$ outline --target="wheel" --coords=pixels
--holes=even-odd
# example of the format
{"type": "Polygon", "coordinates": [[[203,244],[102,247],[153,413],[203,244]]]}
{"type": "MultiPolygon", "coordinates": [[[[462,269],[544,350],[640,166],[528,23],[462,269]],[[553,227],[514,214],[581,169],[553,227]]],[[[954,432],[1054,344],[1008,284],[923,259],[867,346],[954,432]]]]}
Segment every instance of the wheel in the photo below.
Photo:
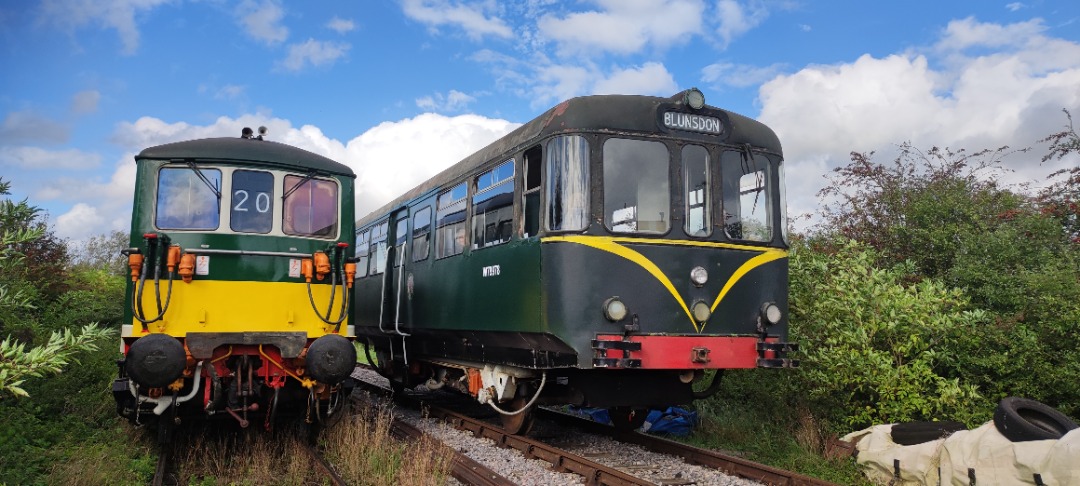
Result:
{"type": "Polygon", "coordinates": [[[892,439],[896,444],[905,445],[913,445],[933,441],[949,435],[954,432],[967,429],[963,423],[954,421],[914,421],[894,425],[891,430],[892,439]]]}
{"type": "MultiPolygon", "coordinates": [[[[502,426],[505,432],[516,435],[527,435],[533,426],[534,418],[533,407],[514,415],[510,415],[500,414],[502,426]]],[[[527,399],[523,397],[513,399],[509,403],[509,411],[515,411],[520,410],[527,404],[527,399]]]]}
{"type": "Polygon", "coordinates": [[[612,424],[618,431],[632,431],[638,429],[643,425],[648,414],[648,410],[643,408],[627,407],[620,406],[609,408],[608,411],[612,424]]]}
{"type": "Polygon", "coordinates": [[[1007,397],[1001,401],[995,411],[993,419],[996,428],[1004,436],[1013,442],[1060,439],[1068,431],[1078,428],[1077,424],[1056,409],[1037,401],[1018,397],[1007,397]]]}

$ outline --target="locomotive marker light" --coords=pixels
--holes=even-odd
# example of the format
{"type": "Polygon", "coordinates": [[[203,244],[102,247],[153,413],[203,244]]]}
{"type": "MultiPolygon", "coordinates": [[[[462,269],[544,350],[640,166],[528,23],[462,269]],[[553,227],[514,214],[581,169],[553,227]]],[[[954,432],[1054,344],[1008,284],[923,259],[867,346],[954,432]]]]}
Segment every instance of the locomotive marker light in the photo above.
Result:
{"type": "Polygon", "coordinates": [[[698,287],[702,287],[708,280],[708,273],[706,269],[700,266],[697,266],[692,269],[690,274],[690,278],[693,284],[698,287]]]}
{"type": "Polygon", "coordinates": [[[607,319],[613,322],[621,321],[627,316],[628,310],[625,304],[616,296],[606,300],[603,305],[604,314],[607,319]]]}

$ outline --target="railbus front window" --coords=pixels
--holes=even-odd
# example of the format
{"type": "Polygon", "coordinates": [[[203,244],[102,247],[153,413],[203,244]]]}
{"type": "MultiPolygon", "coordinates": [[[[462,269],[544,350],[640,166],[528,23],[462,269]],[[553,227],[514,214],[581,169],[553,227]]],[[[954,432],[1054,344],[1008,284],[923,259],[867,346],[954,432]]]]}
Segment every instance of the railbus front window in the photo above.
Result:
{"type": "Polygon", "coordinates": [[[476,182],[476,193],[473,198],[473,239],[472,248],[476,249],[497,245],[509,241],[513,229],[514,161],[511,159],[477,177],[476,182]]]}
{"type": "Polygon", "coordinates": [[[604,215],[605,225],[610,231],[618,233],[666,233],[670,226],[670,205],[669,178],[670,155],[666,146],[660,142],[612,138],[604,142],[603,157],[604,187],[604,215]]]}
{"type": "Polygon", "coordinates": [[[589,149],[588,142],[584,137],[576,135],[555,137],[548,142],[546,155],[547,203],[546,219],[548,230],[582,230],[588,227],[589,194],[588,190],[589,172],[589,149]]]}
{"type": "Polygon", "coordinates": [[[217,169],[200,168],[196,170],[186,167],[163,168],[159,173],[155,223],[158,228],[184,230],[213,230],[218,228],[220,219],[220,209],[221,171],[217,169]]]}
{"type": "Polygon", "coordinates": [[[463,253],[466,242],[466,230],[465,221],[467,198],[467,184],[463,182],[439,195],[437,199],[436,224],[436,258],[442,258],[463,253]]]}
{"type": "Polygon", "coordinates": [[[337,185],[331,181],[291,175],[284,178],[285,197],[283,211],[283,232],[288,235],[326,237],[336,237],[338,217],[338,192],[337,185]]]}
{"type": "Polygon", "coordinates": [[[274,179],[272,173],[261,171],[237,170],[232,173],[232,196],[230,214],[230,226],[233,231],[245,233],[256,233],[265,234],[271,231],[273,223],[274,179]]]}
{"type": "Polygon", "coordinates": [[[724,153],[722,158],[724,185],[723,203],[724,207],[725,231],[728,237],[733,239],[764,242],[772,241],[774,225],[772,196],[774,189],[770,175],[772,171],[768,158],[761,154],[750,155],[743,151],[730,151],[724,153]]]}
{"type": "Polygon", "coordinates": [[[704,147],[696,145],[687,145],[682,150],[682,162],[685,196],[685,230],[688,236],[707,237],[711,232],[710,190],[709,183],[709,154],[704,147]]]}

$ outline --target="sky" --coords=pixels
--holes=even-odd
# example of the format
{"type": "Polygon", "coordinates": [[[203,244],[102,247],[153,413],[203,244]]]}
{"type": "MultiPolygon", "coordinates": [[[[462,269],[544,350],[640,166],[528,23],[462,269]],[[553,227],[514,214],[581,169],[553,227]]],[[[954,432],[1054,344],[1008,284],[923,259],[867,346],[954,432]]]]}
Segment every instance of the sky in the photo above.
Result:
{"type": "Polygon", "coordinates": [[[43,208],[54,233],[73,242],[129,227],[136,154],[146,147],[186,139],[240,135],[242,127],[268,126],[269,139],[295,145],[347,164],[357,173],[357,215],[364,215],[567,98],[596,94],[672,95],[691,86],[703,90],[707,103],[763,121],[777,132],[785,151],[789,214],[816,214],[822,202],[816,195],[832,169],[849,163],[851,152],[875,152],[875,160],[890,162],[898,144],[968,150],[1002,147],[1033,149],[1004,156],[1005,182],[1043,181],[1054,170],[1080,165],[1076,157],[1040,164],[1047,147],[1037,141],[1066,127],[1065,109],[1080,117],[1080,2],[1073,0],[828,1],[822,0],[358,0],[0,0],[0,178],[13,184],[10,197],[43,208]]]}

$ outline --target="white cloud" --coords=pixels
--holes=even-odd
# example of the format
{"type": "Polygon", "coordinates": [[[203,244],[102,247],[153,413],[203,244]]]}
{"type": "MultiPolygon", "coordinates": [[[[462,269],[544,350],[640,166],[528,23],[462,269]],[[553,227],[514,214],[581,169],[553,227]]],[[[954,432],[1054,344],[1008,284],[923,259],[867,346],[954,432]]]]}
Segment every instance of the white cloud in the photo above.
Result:
{"type": "Polygon", "coordinates": [[[17,111],[8,113],[0,125],[0,144],[11,143],[21,144],[32,142],[61,143],[67,141],[69,134],[68,127],[33,111],[17,111]]]}
{"type": "Polygon", "coordinates": [[[395,122],[384,122],[348,142],[344,154],[337,159],[349,165],[357,172],[357,216],[361,217],[378,208],[446,168],[516,128],[519,124],[497,119],[491,119],[476,115],[464,115],[452,117],[429,113],[395,122]]]}
{"type": "Polygon", "coordinates": [[[59,150],[47,150],[36,147],[24,146],[14,147],[6,146],[0,148],[0,166],[6,166],[34,170],[80,170],[96,168],[100,163],[101,159],[100,155],[75,149],[59,150]]]}
{"type": "Polygon", "coordinates": [[[316,67],[326,65],[331,65],[346,54],[351,47],[349,43],[326,41],[318,41],[309,38],[306,42],[290,45],[286,58],[279,62],[278,66],[286,70],[295,72],[303,69],[308,65],[316,67]]]}
{"type": "Polygon", "coordinates": [[[235,12],[238,21],[246,33],[255,39],[268,45],[277,45],[287,40],[290,31],[281,23],[285,15],[285,11],[280,0],[244,0],[236,8],[235,12]]]}
{"type": "Polygon", "coordinates": [[[719,62],[703,67],[701,80],[720,89],[724,86],[729,86],[737,88],[745,88],[759,85],[774,78],[784,71],[785,66],[781,64],[773,64],[765,67],[737,64],[726,62],[719,62]]]}
{"type": "Polygon", "coordinates": [[[403,0],[403,11],[407,17],[427,25],[433,30],[443,26],[454,26],[463,29],[468,37],[474,40],[478,40],[486,36],[492,36],[502,38],[509,38],[513,37],[513,32],[503,19],[488,13],[495,9],[495,2],[452,2],[448,0],[403,0]]]}
{"type": "Polygon", "coordinates": [[[673,77],[663,64],[650,62],[638,67],[634,67],[623,69],[617,69],[605,78],[597,81],[592,88],[592,94],[632,94],[666,96],[672,95],[678,91],[678,86],[673,77]]]}
{"type": "Polygon", "coordinates": [[[726,48],[736,38],[761,24],[770,14],[761,0],[750,0],[744,5],[736,0],[720,0],[717,4],[717,20],[719,24],[716,30],[722,40],[721,47],[726,48]]]}
{"type": "Polygon", "coordinates": [[[242,97],[246,91],[246,86],[228,84],[220,88],[215,92],[214,97],[215,99],[224,100],[230,100],[242,97]]]}
{"type": "Polygon", "coordinates": [[[433,95],[419,98],[416,100],[416,104],[419,108],[432,111],[447,112],[453,112],[462,110],[468,105],[476,101],[475,97],[456,90],[450,90],[447,94],[437,93],[433,95]]]}
{"type": "Polygon", "coordinates": [[[335,31],[340,34],[344,34],[349,32],[355,30],[355,23],[350,19],[344,19],[334,16],[327,24],[327,28],[335,31]]]}
{"type": "Polygon", "coordinates": [[[87,90],[76,93],[73,97],[71,108],[72,112],[76,114],[88,114],[97,111],[101,96],[99,92],[95,90],[87,90]]]}
{"type": "Polygon", "coordinates": [[[690,37],[703,33],[702,19],[705,6],[701,0],[594,0],[601,10],[571,13],[561,17],[551,14],[543,15],[538,22],[539,31],[545,37],[557,42],[561,53],[565,55],[591,55],[603,53],[632,54],[651,46],[662,48],[686,42],[690,37]]]}
{"type": "Polygon", "coordinates": [[[123,46],[121,53],[128,55],[134,54],[139,47],[140,33],[137,27],[136,15],[149,11],[163,4],[170,3],[171,0],[42,0],[39,21],[46,24],[53,24],[73,35],[76,30],[90,24],[97,24],[104,28],[116,30],[123,46]]]}
{"type": "MultiPolygon", "coordinates": [[[[950,24],[940,41],[924,54],[897,54],[878,59],[867,54],[850,63],[808,67],[765,83],[760,90],[761,120],[778,132],[787,157],[792,213],[807,212],[817,205],[810,199],[826,181],[811,174],[822,174],[849,161],[849,152],[877,152],[878,161],[889,162],[897,144],[910,141],[918,148],[937,146],[973,151],[1005,145],[1018,149],[1035,145],[1038,140],[1060,129],[1065,120],[1060,109],[1080,110],[1080,44],[1044,37],[1039,23],[1026,22],[1006,25],[982,24],[968,19],[950,24]],[[978,55],[966,53],[976,46],[978,55]]],[[[1004,182],[1040,180],[1053,171],[1077,163],[1076,158],[1039,165],[1045,147],[1035,147],[1031,153],[1013,153],[1001,162],[1013,172],[1005,176],[1004,182]]]]}

